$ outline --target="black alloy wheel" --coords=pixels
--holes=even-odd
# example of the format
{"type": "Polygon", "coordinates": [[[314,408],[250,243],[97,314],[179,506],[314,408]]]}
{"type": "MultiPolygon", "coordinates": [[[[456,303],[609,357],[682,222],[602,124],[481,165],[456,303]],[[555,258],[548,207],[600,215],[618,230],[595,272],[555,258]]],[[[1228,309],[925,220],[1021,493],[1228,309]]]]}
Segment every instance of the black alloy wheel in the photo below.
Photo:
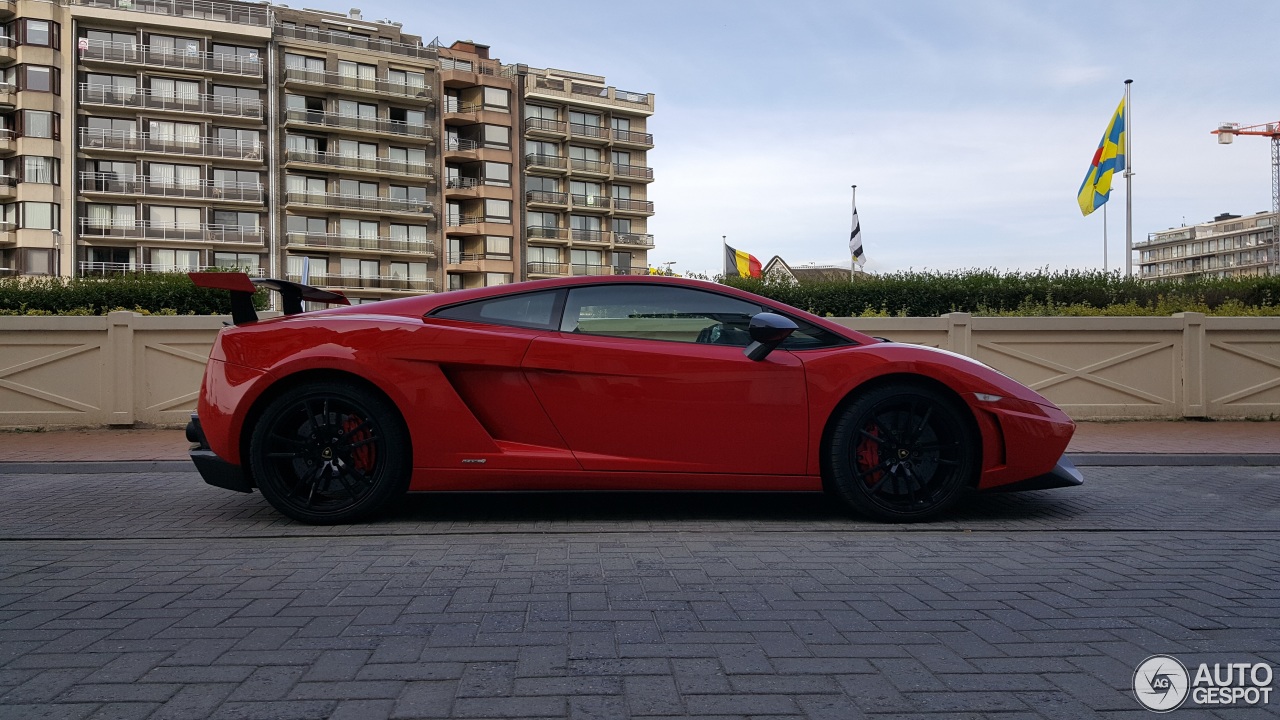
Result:
{"type": "Polygon", "coordinates": [[[948,510],[976,480],[980,456],[975,433],[956,402],[925,386],[894,384],[872,389],[844,408],[834,426],[826,458],[831,490],[855,511],[880,520],[904,522],[928,520],[948,510]]]}
{"type": "Polygon", "coordinates": [[[386,400],[362,389],[335,382],[325,382],[292,388],[270,402],[254,427],[250,441],[249,464],[253,478],[268,501],[283,514],[309,524],[333,524],[350,522],[370,516],[407,491],[410,476],[409,439],[397,412],[386,400]]]}

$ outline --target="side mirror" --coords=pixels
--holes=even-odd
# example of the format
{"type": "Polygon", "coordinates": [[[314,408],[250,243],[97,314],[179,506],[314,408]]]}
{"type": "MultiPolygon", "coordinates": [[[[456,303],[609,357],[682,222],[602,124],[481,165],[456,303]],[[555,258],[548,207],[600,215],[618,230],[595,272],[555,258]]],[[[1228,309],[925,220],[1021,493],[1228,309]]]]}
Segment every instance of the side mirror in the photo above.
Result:
{"type": "Polygon", "coordinates": [[[750,321],[748,330],[752,343],[744,349],[744,356],[753,361],[762,361],[776,348],[792,334],[799,327],[791,320],[783,316],[767,312],[763,312],[753,316],[750,321]]]}

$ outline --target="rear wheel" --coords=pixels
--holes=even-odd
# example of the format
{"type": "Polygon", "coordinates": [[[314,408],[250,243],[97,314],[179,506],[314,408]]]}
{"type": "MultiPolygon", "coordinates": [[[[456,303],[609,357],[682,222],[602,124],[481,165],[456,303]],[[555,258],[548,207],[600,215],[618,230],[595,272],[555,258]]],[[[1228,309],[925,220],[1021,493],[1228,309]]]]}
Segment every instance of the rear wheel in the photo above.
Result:
{"type": "Polygon", "coordinates": [[[977,477],[979,452],[976,435],[953,401],[932,389],[907,384],[893,384],[870,390],[843,409],[833,428],[827,459],[831,490],[852,509],[876,519],[901,522],[931,519],[950,508],[977,477]]]}
{"type": "Polygon", "coordinates": [[[407,491],[410,473],[408,436],[393,405],[369,391],[335,382],[323,382],[293,388],[270,402],[254,427],[250,441],[249,464],[253,477],[266,499],[281,513],[307,524],[330,524],[351,522],[371,515],[407,491]]]}

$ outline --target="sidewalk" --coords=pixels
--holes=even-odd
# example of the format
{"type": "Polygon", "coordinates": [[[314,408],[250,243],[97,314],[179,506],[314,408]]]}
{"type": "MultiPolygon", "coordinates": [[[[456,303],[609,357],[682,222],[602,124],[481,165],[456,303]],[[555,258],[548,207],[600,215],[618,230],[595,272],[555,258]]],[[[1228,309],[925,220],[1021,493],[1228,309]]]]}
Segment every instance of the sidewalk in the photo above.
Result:
{"type": "MultiPolygon", "coordinates": [[[[1280,454],[1280,422],[1246,422],[1141,421],[1137,422],[1080,422],[1068,453],[1143,454],[1219,454],[1223,455],[1280,454]]],[[[186,460],[189,445],[182,429],[82,429],[39,432],[0,432],[0,462],[85,462],[186,460]]]]}

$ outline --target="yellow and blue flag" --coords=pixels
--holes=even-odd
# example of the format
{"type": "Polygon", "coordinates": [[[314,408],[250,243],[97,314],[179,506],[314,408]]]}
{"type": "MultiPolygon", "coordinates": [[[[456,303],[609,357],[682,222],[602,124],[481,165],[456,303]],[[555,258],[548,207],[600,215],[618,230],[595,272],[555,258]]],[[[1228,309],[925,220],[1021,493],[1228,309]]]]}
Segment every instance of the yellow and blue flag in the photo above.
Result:
{"type": "Polygon", "coordinates": [[[1126,166],[1125,149],[1126,115],[1125,100],[1122,99],[1099,144],[1085,178],[1078,192],[1078,203],[1082,212],[1086,216],[1108,201],[1113,175],[1124,170],[1126,166]]]}

